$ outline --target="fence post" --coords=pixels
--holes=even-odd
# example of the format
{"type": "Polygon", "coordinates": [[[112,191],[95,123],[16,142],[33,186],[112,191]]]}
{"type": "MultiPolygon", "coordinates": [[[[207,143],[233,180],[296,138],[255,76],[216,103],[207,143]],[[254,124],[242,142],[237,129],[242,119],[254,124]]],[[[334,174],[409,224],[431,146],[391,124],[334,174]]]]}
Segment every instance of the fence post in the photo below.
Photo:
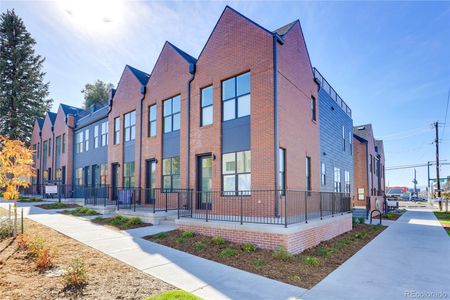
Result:
{"type": "Polygon", "coordinates": [[[180,219],[180,202],[179,191],[177,194],[177,207],[178,215],[178,219],[180,219]]]}
{"type": "MultiPolygon", "coordinates": [[[[209,211],[206,206],[206,222],[208,222],[208,211],[209,211]]],[[[201,198],[203,195],[201,194],[201,198]]],[[[201,203],[200,206],[201,208],[201,203]]],[[[199,192],[201,193],[203,192],[199,192]]]]}
{"type": "Polygon", "coordinates": [[[342,193],[341,195],[340,200],[340,207],[341,215],[343,215],[344,206],[343,206],[344,204],[344,200],[343,202],[344,198],[342,193]]]}
{"type": "Polygon", "coordinates": [[[334,212],[335,198],[335,194],[337,193],[333,193],[332,196],[332,217],[334,217],[334,212]]]}
{"type": "Polygon", "coordinates": [[[169,193],[165,192],[165,210],[167,213],[167,204],[168,202],[167,195],[169,193]]]}
{"type": "Polygon", "coordinates": [[[243,225],[243,197],[241,192],[240,199],[240,224],[243,225]]]}
{"type": "Polygon", "coordinates": [[[285,228],[287,228],[288,222],[287,207],[288,200],[287,202],[289,191],[285,191],[285,197],[284,201],[285,203],[284,207],[285,213],[284,211],[285,217],[285,228]]]}
{"type": "Polygon", "coordinates": [[[307,206],[308,192],[305,192],[305,223],[308,223],[307,216],[307,206]]]}
{"type": "Polygon", "coordinates": [[[133,205],[133,209],[135,213],[136,210],[136,191],[135,189],[132,193],[133,205]]]}
{"type": "MultiPolygon", "coordinates": [[[[158,200],[157,202],[158,198],[157,195],[161,194],[157,192],[160,191],[155,189],[154,198],[153,209],[153,213],[157,212],[156,211],[156,207],[158,200]]],[[[151,199],[153,195],[152,194],[152,190],[154,189],[150,188],[150,197],[151,199]]]]}

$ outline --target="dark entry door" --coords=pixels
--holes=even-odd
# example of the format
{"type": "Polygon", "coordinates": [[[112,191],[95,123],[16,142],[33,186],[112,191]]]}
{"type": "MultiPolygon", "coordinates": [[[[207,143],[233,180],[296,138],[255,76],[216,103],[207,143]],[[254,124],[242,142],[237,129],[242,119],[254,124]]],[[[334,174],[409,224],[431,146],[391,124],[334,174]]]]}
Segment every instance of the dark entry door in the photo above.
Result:
{"type": "Polygon", "coordinates": [[[197,209],[211,209],[211,205],[212,193],[211,191],[212,187],[212,159],[211,155],[205,155],[203,156],[199,156],[197,162],[197,177],[198,175],[197,182],[197,209]]]}
{"type": "Polygon", "coordinates": [[[113,200],[117,200],[118,194],[118,189],[119,171],[119,165],[118,163],[114,163],[113,165],[112,163],[112,177],[111,181],[112,189],[112,196],[113,200]]]}
{"type": "Polygon", "coordinates": [[[156,169],[156,162],[153,158],[152,160],[146,160],[146,182],[145,203],[148,204],[154,204],[155,202],[155,197],[156,179],[155,175],[156,169]]]}

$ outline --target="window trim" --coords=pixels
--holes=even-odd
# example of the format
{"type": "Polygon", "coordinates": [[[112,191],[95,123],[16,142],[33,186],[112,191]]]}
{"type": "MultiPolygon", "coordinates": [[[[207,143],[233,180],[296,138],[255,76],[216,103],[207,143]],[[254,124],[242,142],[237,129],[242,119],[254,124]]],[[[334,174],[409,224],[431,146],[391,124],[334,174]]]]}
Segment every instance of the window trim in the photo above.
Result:
{"type": "Polygon", "coordinates": [[[84,148],[85,152],[88,152],[90,147],[89,134],[90,136],[90,129],[88,128],[87,127],[84,131],[85,138],[84,139],[84,148]]]}
{"type": "Polygon", "coordinates": [[[104,121],[103,123],[102,121],[100,128],[101,126],[100,143],[102,147],[109,145],[108,144],[109,123],[108,121],[104,121]]]}
{"type": "Polygon", "coordinates": [[[97,123],[94,127],[94,149],[95,149],[99,147],[99,126],[97,123]]]}
{"type": "Polygon", "coordinates": [[[311,117],[313,122],[316,122],[317,120],[316,103],[316,98],[313,96],[311,96],[310,106],[311,112],[311,117]]]}
{"type": "Polygon", "coordinates": [[[222,122],[225,122],[249,116],[251,116],[251,72],[252,71],[248,70],[241,73],[222,80],[221,83],[221,95],[222,117],[222,122]],[[237,78],[240,76],[247,74],[248,72],[249,76],[250,86],[250,91],[247,93],[242,94],[238,95],[237,82],[237,78]],[[239,98],[243,97],[249,95],[250,95],[250,112],[248,115],[242,116],[239,117],[238,107],[239,105],[239,98]],[[224,99],[223,94],[223,84],[226,80],[227,81],[232,79],[234,79],[234,88],[235,92],[234,97],[224,99]],[[234,117],[230,119],[224,120],[224,106],[225,102],[231,101],[234,100],[234,117]]]}
{"type": "Polygon", "coordinates": [[[211,84],[200,89],[200,127],[204,127],[212,125],[214,122],[214,92],[213,85],[211,84]],[[210,88],[211,88],[211,95],[212,99],[211,104],[204,106],[203,105],[203,90],[207,89],[210,88]],[[207,107],[212,107],[211,123],[207,124],[204,124],[204,118],[203,120],[204,113],[204,109],[209,108],[207,107]]]}
{"type": "Polygon", "coordinates": [[[121,121],[120,120],[120,116],[114,118],[114,137],[113,141],[114,145],[116,145],[120,144],[120,125],[121,121]]]}
{"type": "Polygon", "coordinates": [[[181,94],[179,94],[172,97],[166,99],[162,101],[163,130],[163,134],[165,134],[173,132],[180,131],[181,127],[181,94]],[[179,97],[180,110],[178,112],[174,113],[173,106],[173,100],[178,97],[179,97]],[[174,117],[175,115],[179,115],[180,122],[179,127],[178,129],[174,130],[174,117]],[[170,100],[171,109],[171,113],[167,115],[165,115],[165,103],[170,100]],[[165,120],[170,117],[171,119],[171,129],[170,131],[166,131],[165,120]]]}
{"type": "Polygon", "coordinates": [[[321,164],[321,184],[322,186],[326,186],[326,164],[327,163],[323,162],[321,164]]]}
{"type": "Polygon", "coordinates": [[[157,135],[157,114],[158,112],[156,103],[155,103],[148,106],[148,135],[146,136],[151,137],[156,137],[157,135]],[[151,118],[151,109],[154,108],[155,110],[155,117],[153,121],[151,118]],[[151,133],[151,129],[153,122],[155,125],[155,133],[153,136],[151,133]]]}
{"type": "Polygon", "coordinates": [[[282,195],[285,195],[286,191],[286,166],[287,168],[286,159],[286,149],[281,147],[279,147],[279,159],[283,158],[282,164],[280,161],[279,169],[279,190],[280,190],[282,195]],[[280,184],[281,183],[281,179],[283,179],[283,185],[280,184]]]}
{"type": "Polygon", "coordinates": [[[181,187],[174,188],[173,183],[173,178],[174,176],[178,176],[180,180],[181,170],[181,163],[180,156],[175,156],[173,157],[167,157],[162,159],[162,163],[161,180],[162,180],[161,184],[163,192],[167,193],[168,192],[172,192],[180,189],[181,187]],[[170,160],[170,171],[168,174],[164,174],[164,160],[170,160]],[[173,173],[173,160],[178,158],[179,168],[179,173],[173,173]],[[171,187],[167,188],[164,186],[164,181],[165,177],[170,177],[170,186],[171,187]]]}
{"type": "Polygon", "coordinates": [[[136,139],[136,110],[133,110],[123,114],[123,138],[124,142],[128,142],[133,141],[136,139]],[[127,125],[127,116],[129,116],[130,123],[128,127],[127,125]],[[134,125],[132,122],[132,116],[134,112],[134,125]],[[129,139],[127,139],[127,132],[129,132],[129,139]],[[133,127],[134,129],[134,138],[133,135],[133,127]]]}
{"type": "Polygon", "coordinates": [[[242,150],[244,151],[240,151],[232,152],[222,153],[221,162],[221,190],[222,196],[226,197],[227,196],[251,196],[251,176],[252,172],[251,171],[252,169],[251,164],[252,166],[251,157],[251,150],[242,150]],[[238,153],[242,153],[240,152],[249,152],[250,154],[250,171],[248,172],[242,172],[238,173],[238,168],[237,157],[238,153]],[[235,169],[233,173],[228,174],[224,174],[223,160],[223,156],[227,154],[234,154],[235,169]],[[248,190],[239,190],[239,175],[250,175],[250,189],[248,190]],[[233,175],[235,180],[235,184],[234,182],[235,187],[234,191],[225,191],[224,188],[224,177],[227,176],[231,176],[229,175],[233,175]]]}
{"type": "Polygon", "coordinates": [[[311,168],[311,158],[310,156],[306,156],[305,161],[306,183],[305,188],[306,191],[312,191],[312,184],[311,177],[312,179],[311,168]]]}

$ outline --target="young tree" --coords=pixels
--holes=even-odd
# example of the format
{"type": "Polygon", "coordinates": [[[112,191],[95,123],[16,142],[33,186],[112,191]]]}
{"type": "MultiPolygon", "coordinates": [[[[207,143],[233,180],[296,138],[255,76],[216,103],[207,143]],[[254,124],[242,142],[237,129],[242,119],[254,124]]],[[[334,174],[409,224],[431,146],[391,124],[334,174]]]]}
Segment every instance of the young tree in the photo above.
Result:
{"type": "Polygon", "coordinates": [[[21,18],[17,16],[13,10],[8,10],[0,15],[0,134],[8,137],[11,139],[18,139],[27,143],[30,141],[31,134],[35,120],[39,117],[43,117],[46,111],[50,110],[53,100],[47,99],[49,82],[44,83],[43,63],[45,59],[39,55],[35,54],[34,47],[36,43],[27,30],[21,18]]]}
{"type": "Polygon", "coordinates": [[[85,98],[84,105],[83,103],[85,109],[89,108],[91,105],[96,104],[105,104],[108,100],[108,94],[110,89],[114,87],[112,83],[106,83],[100,80],[98,80],[93,84],[86,84],[83,90],[81,91],[84,95],[84,100],[85,98]]]}
{"type": "MultiPolygon", "coordinates": [[[[25,146],[24,142],[17,140],[12,140],[2,136],[0,136],[0,188],[6,188],[6,190],[3,194],[4,200],[14,200],[14,212],[16,212],[17,207],[16,202],[19,197],[19,193],[18,189],[21,187],[28,187],[30,183],[30,177],[34,176],[35,172],[33,166],[33,151],[25,146]]],[[[14,237],[16,237],[17,231],[17,224],[16,213],[14,213],[14,237]]]]}

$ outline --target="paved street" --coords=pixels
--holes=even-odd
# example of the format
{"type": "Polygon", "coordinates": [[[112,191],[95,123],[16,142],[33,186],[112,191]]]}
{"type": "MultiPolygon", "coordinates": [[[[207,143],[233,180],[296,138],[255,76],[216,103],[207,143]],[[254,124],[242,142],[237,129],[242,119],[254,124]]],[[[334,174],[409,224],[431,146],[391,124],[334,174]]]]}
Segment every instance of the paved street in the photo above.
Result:
{"type": "MultiPolygon", "coordinates": [[[[412,210],[407,212],[399,219],[391,225],[381,234],[317,285],[303,295],[303,299],[408,299],[408,292],[419,293],[443,292],[447,294],[446,298],[450,297],[450,239],[437,220],[432,212],[428,210],[412,210]]],[[[409,298],[414,298],[411,293],[409,298]]]]}

